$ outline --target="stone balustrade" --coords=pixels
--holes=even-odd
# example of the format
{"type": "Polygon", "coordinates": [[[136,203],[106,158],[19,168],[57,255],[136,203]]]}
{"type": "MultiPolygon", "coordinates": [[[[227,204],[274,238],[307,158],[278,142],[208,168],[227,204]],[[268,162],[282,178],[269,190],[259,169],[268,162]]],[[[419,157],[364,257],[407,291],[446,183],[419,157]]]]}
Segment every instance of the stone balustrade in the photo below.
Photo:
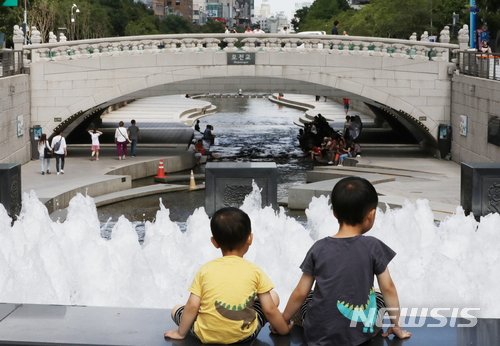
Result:
{"type": "Polygon", "coordinates": [[[454,44],[423,41],[380,38],[375,37],[299,35],[269,34],[182,34],[180,35],[157,35],[105,38],[84,40],[51,42],[52,43],[23,45],[25,63],[44,61],[81,59],[88,59],[97,56],[110,56],[152,54],[193,53],[197,54],[207,52],[273,52],[305,54],[357,55],[428,61],[449,61],[449,52],[458,50],[459,46],[454,44]]]}

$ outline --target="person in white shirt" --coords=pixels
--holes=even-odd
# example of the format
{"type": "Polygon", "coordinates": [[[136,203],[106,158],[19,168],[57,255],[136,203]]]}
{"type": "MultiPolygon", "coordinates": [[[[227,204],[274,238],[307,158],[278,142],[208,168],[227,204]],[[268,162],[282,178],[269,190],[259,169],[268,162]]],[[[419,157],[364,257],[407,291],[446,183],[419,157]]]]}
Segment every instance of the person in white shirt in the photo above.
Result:
{"type": "Polygon", "coordinates": [[[254,32],[254,33],[259,34],[265,34],[265,31],[263,30],[259,27],[257,27],[254,32]]]}
{"type": "Polygon", "coordinates": [[[228,26],[226,24],[225,29],[225,34],[230,34],[230,31],[228,26]]]}
{"type": "Polygon", "coordinates": [[[127,147],[127,142],[131,144],[131,140],[128,138],[127,129],[124,128],[124,123],[125,122],[121,121],[119,123],[119,127],[116,129],[115,134],[115,142],[117,146],[117,148],[118,156],[119,160],[124,160],[126,159],[127,147]],[[123,150],[123,154],[122,156],[122,152],[123,150]]]}
{"type": "Polygon", "coordinates": [[[62,174],[64,174],[65,156],[67,156],[66,142],[64,137],[61,136],[61,132],[62,131],[58,130],[56,131],[56,135],[52,140],[51,145],[53,153],[56,157],[56,167],[57,175],[62,174]],[[61,170],[59,170],[59,161],[61,161],[61,170]]]}
{"type": "Polygon", "coordinates": [[[281,30],[281,34],[288,34],[289,33],[287,29],[287,27],[283,27],[282,32],[281,30]]]}
{"type": "Polygon", "coordinates": [[[99,148],[100,150],[99,136],[103,133],[97,130],[99,129],[95,128],[94,130],[90,130],[87,132],[91,135],[92,143],[92,150],[91,159],[89,160],[93,161],[94,159],[94,154],[96,158],[96,160],[99,160],[99,148]]]}

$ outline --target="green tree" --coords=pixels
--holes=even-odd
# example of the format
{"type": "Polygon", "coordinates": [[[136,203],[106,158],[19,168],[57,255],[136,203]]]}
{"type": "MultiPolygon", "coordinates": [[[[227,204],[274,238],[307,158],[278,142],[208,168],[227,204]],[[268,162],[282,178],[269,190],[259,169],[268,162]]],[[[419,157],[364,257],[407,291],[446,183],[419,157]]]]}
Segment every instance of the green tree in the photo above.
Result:
{"type": "Polygon", "coordinates": [[[13,43],[12,39],[13,35],[13,29],[14,25],[18,25],[22,23],[23,19],[23,12],[22,8],[18,7],[5,7],[1,6],[0,9],[0,32],[5,33],[6,47],[13,47],[13,43]]]}
{"type": "Polygon", "coordinates": [[[309,11],[309,7],[304,7],[302,8],[297,10],[295,14],[295,16],[291,21],[291,23],[295,31],[298,32],[303,31],[302,27],[306,22],[306,18],[309,11]]]}
{"type": "Polygon", "coordinates": [[[167,15],[160,23],[160,33],[171,34],[192,33],[194,30],[194,26],[188,20],[181,16],[173,15],[167,15]]]}
{"type": "Polygon", "coordinates": [[[314,20],[323,20],[327,21],[335,16],[339,15],[340,13],[349,9],[350,8],[346,0],[315,0],[308,10],[306,19],[307,21],[314,20]]]}
{"type": "Polygon", "coordinates": [[[216,21],[212,19],[210,19],[202,26],[201,27],[200,32],[203,33],[224,33],[225,31],[225,27],[224,23],[216,21]]]}

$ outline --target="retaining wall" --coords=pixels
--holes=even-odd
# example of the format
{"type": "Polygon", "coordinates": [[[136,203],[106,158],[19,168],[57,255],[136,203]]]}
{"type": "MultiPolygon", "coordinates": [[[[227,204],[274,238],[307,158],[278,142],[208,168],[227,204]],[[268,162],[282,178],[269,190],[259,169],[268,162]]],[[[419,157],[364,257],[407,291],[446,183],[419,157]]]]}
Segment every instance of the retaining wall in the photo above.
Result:
{"type": "Polygon", "coordinates": [[[31,152],[29,139],[30,117],[30,92],[29,75],[16,75],[18,76],[4,77],[0,78],[0,163],[25,163],[31,159],[31,152]],[[22,116],[23,123],[22,127],[24,134],[18,136],[17,116],[22,116]]]}
{"type": "Polygon", "coordinates": [[[452,85],[452,112],[451,116],[452,132],[452,160],[458,163],[463,162],[500,162],[500,147],[488,142],[488,121],[494,116],[500,117],[500,82],[486,79],[460,75],[454,75],[452,85]],[[466,136],[460,134],[460,127],[461,115],[468,116],[468,127],[466,136]]]}

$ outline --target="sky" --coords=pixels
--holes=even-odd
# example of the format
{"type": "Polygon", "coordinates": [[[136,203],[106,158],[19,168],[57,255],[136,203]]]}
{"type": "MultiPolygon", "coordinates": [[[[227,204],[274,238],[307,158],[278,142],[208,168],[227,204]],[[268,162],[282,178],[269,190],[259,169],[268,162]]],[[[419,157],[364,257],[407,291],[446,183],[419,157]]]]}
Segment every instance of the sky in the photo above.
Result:
{"type": "MultiPolygon", "coordinates": [[[[292,11],[296,10],[295,9],[295,2],[302,2],[307,0],[270,0],[269,0],[271,13],[276,13],[282,11],[284,11],[286,16],[290,19],[292,11]]],[[[255,6],[260,6],[262,2],[262,0],[255,0],[255,6]]],[[[313,2],[313,0],[309,0],[307,1],[313,2]]]]}

